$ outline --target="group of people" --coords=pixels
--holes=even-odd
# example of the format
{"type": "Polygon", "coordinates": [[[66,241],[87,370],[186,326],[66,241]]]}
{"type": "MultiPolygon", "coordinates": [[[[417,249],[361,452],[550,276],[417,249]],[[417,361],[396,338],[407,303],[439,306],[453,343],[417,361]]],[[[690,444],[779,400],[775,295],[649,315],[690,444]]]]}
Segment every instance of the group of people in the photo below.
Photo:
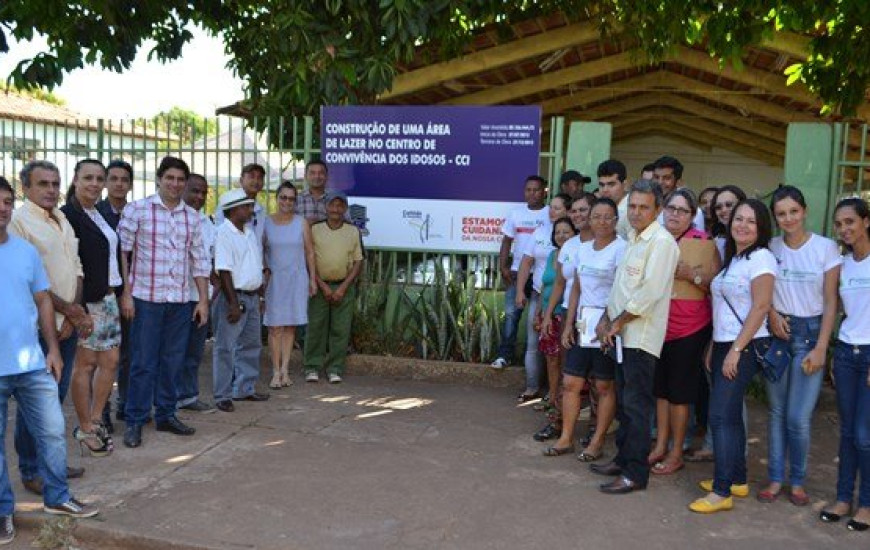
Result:
{"type": "Polygon", "coordinates": [[[614,478],[599,487],[603,493],[622,494],[647,488],[651,475],[674,475],[689,461],[713,461],[713,478],[699,483],[705,494],[688,505],[693,512],[710,513],[733,509],[733,497],[748,497],[746,450],[747,414],[744,399],[749,383],[758,373],[765,384],[768,401],[768,481],[756,492],[758,501],[770,504],[782,496],[798,507],[811,503],[805,487],[812,415],[821,389],[830,347],[840,418],[839,466],[836,502],[820,512],[820,520],[832,523],[849,516],[847,528],[859,532],[870,528],[870,323],[863,315],[870,303],[870,208],[861,198],[845,198],[836,205],[832,219],[840,244],[807,229],[807,203],[800,190],[787,184],[775,189],[767,205],[733,185],[704,189],[698,197],[682,183],[683,165],[668,155],[645,167],[641,178],[630,184],[622,162],[608,159],[597,167],[598,189],[592,194],[582,189],[591,179],[571,170],[563,176],[560,190],[546,208],[547,182],[536,175],[526,179],[524,191],[526,204],[507,215],[499,264],[506,288],[503,338],[493,368],[511,364],[521,312],[527,308],[526,387],[517,397],[520,404],[541,399],[535,409],[548,411],[548,424],[533,436],[537,441],[554,441],[542,450],[545,457],[575,454],[575,427],[585,399],[591,402],[590,428],[577,455],[595,473],[614,478]],[[616,455],[603,462],[605,437],[616,426],[616,455]],[[705,426],[705,443],[697,450],[689,451],[696,428],[705,426]],[[541,395],[542,378],[547,379],[548,395],[541,395]],[[832,341],[841,310],[843,314],[836,340],[832,341]],[[773,237],[774,220],[781,234],[773,237]]]}
{"type": "MultiPolygon", "coordinates": [[[[0,176],[0,262],[8,274],[0,293],[6,312],[0,319],[0,418],[5,427],[9,396],[18,402],[14,442],[24,488],[43,497],[46,512],[81,517],[97,515],[97,509],[70,496],[66,478],[81,477],[85,469],[68,467],[62,402],[71,389],[77,424],[70,432],[84,456],[107,457],[114,449],[110,399],[116,381],[118,386],[116,420],[125,422],[123,445],[134,448],[141,446],[143,426],[153,421],[156,430],[183,436],[193,435],[196,429],[177,418],[179,408],[195,412],[234,411],[234,401],[265,401],[270,395],[258,391],[263,324],[267,327],[272,368],[270,388],[280,390],[294,382],[289,366],[298,327],[307,326],[302,357],[306,382],[317,382],[323,370],[331,383],[341,383],[350,334],[355,287],[363,259],[359,230],[350,221],[346,194],[326,188],[328,166],[316,159],[305,166],[306,191],[300,193],[292,182],[284,181],[275,192],[277,211],[270,216],[258,200],[267,173],[261,164],[245,165],[237,188],[222,193],[214,218],[203,211],[208,193],[208,179],[191,171],[181,158],[166,156],[156,170],[157,193],[128,203],[133,181],[133,166],[119,159],[106,165],[92,157],[78,161],[62,207],[60,171],[44,159],[27,162],[19,176],[26,201],[17,209],[13,187],[0,176]],[[199,369],[210,328],[213,335],[213,406],[200,398],[199,369]]],[[[0,545],[14,539],[14,500],[4,456],[0,488],[0,545]]]]}

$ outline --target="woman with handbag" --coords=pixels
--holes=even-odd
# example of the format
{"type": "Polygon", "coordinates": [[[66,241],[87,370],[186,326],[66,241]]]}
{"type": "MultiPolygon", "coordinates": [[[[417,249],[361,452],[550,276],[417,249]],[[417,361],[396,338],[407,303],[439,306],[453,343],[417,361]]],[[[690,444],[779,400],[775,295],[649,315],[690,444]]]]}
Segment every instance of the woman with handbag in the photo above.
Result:
{"type": "Polygon", "coordinates": [[[834,210],[834,225],[839,238],[848,251],[841,269],[839,293],[845,317],[841,323],[833,357],[833,371],[836,384],[840,431],[839,460],[836,503],[820,512],[820,520],[830,523],[836,522],[852,511],[856,481],[860,478],[858,493],[858,507],[846,528],[855,531],[866,531],[870,526],[870,319],[867,314],[870,303],[870,209],[864,200],[854,197],[841,200],[834,210]]]}
{"type": "Polygon", "coordinates": [[[709,362],[713,382],[712,386],[709,417],[714,443],[714,479],[700,482],[700,487],[709,494],[690,503],[689,509],[700,514],[733,509],[732,496],[748,496],[746,457],[746,434],[742,418],[742,407],[745,390],[751,380],[762,367],[759,357],[770,339],[766,321],[770,309],[777,266],[775,256],[767,249],[771,236],[771,223],[766,206],[756,199],[747,199],[736,204],[726,234],[724,268],[711,282],[713,305],[713,341],[709,362]]]}
{"type": "Polygon", "coordinates": [[[656,399],[657,436],[655,445],[648,458],[652,474],[671,475],[684,468],[683,448],[689,423],[690,406],[696,403],[703,370],[700,359],[710,341],[712,313],[709,291],[710,282],[719,270],[720,260],[714,243],[703,229],[693,227],[693,214],[698,207],[693,192],[686,188],[677,188],[665,199],[664,214],[664,226],[679,244],[681,257],[676,270],[664,344],[655,368],[653,391],[656,399]],[[673,444],[668,447],[672,436],[673,444]]]}
{"type": "Polygon", "coordinates": [[[842,260],[836,242],[806,230],[805,224],[807,209],[804,197],[799,189],[787,185],[775,190],[771,200],[771,212],[783,235],[771,239],[770,249],[777,260],[778,268],[774,290],[774,302],[768,318],[770,330],[790,360],[777,381],[766,381],[769,412],[768,485],[758,493],[757,500],[766,503],[774,502],[782,492],[787,458],[790,466],[788,500],[796,506],[806,506],[811,501],[803,487],[810,441],[811,417],[820,392],[828,345],[837,315],[837,288],[842,260]]]}

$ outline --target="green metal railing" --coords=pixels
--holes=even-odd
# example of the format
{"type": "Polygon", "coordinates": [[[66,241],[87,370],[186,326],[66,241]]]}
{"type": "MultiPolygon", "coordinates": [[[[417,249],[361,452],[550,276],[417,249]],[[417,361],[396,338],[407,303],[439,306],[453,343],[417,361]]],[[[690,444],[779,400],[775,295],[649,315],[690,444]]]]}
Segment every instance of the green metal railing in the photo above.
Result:
{"type": "Polygon", "coordinates": [[[834,123],[833,128],[834,152],[829,187],[828,202],[826,214],[826,233],[831,234],[832,230],[831,217],[836,203],[841,199],[847,196],[859,196],[865,200],[870,201],[870,188],[867,171],[870,170],[870,159],[868,159],[868,134],[870,127],[866,124],[834,123]]]}
{"type": "MultiPolygon", "coordinates": [[[[255,117],[249,124],[239,118],[219,117],[207,119],[204,132],[190,126],[168,123],[146,126],[142,121],[85,120],[51,123],[0,119],[0,173],[13,183],[19,192],[18,173],[26,162],[33,159],[45,159],[53,162],[60,168],[63,191],[71,180],[75,163],[84,158],[97,158],[106,163],[116,158],[130,162],[134,169],[133,200],[154,193],[156,167],[163,156],[170,154],[184,158],[193,172],[202,173],[211,184],[206,210],[212,212],[219,195],[238,181],[242,166],[252,161],[267,166],[266,191],[262,199],[269,211],[275,208],[273,190],[285,179],[303,184],[304,164],[321,153],[315,141],[315,121],[313,117],[255,117]]],[[[433,280],[436,263],[452,276],[474,277],[474,285],[480,288],[497,289],[500,285],[497,254],[472,254],[382,250],[373,249],[370,261],[382,262],[396,261],[395,283],[425,284],[433,280]]],[[[540,153],[540,172],[552,182],[551,193],[556,193],[564,159],[564,118],[554,116],[549,126],[549,146],[540,153]]]]}

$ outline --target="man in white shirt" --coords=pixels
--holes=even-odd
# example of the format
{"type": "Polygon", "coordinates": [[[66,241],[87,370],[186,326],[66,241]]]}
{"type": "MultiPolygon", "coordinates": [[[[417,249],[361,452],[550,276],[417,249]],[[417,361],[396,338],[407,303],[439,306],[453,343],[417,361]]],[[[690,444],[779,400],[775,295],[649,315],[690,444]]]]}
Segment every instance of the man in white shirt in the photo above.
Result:
{"type": "MultiPolygon", "coordinates": [[[[215,408],[199,399],[198,369],[203,357],[205,344],[210,324],[201,325],[191,320],[187,349],[183,363],[177,374],[176,385],[178,392],[178,409],[207,413],[214,412],[215,408]]],[[[202,212],[208,194],[208,184],[203,175],[191,173],[187,180],[183,199],[185,203],[199,213],[201,223],[203,242],[210,267],[213,262],[216,227],[209,216],[202,212]]],[[[191,292],[189,302],[197,302],[199,298],[191,273],[190,278],[191,282],[190,286],[191,292]]],[[[213,270],[210,276],[210,283],[214,282],[215,276],[213,270]]],[[[212,288],[209,288],[209,298],[213,296],[212,288]]]]}
{"type": "MultiPolygon", "coordinates": [[[[244,192],[245,196],[253,201],[253,213],[247,225],[253,229],[258,239],[262,238],[263,229],[267,213],[265,209],[257,200],[258,194],[264,189],[266,172],[264,167],[257,163],[249,163],[242,168],[239,184],[239,188],[244,192]]],[[[220,227],[225,220],[225,213],[219,209],[215,212],[214,221],[215,226],[220,227]]]]}
{"type": "Polygon", "coordinates": [[[633,185],[629,194],[629,218],[632,228],[629,232],[628,245],[618,267],[606,310],[595,331],[604,349],[615,349],[618,361],[619,337],[622,345],[622,362],[617,365],[618,418],[620,425],[616,438],[618,453],[611,463],[591,465],[592,472],[618,476],[613,482],[602,485],[599,490],[607,494],[622,494],[646,488],[649,477],[648,457],[650,450],[649,432],[654,408],[653,385],[655,366],[664,342],[675,270],[679,257],[679,247],[668,231],[656,221],[664,200],[660,186],[648,180],[640,180],[633,185]]]}
{"type": "Polygon", "coordinates": [[[503,368],[512,362],[516,344],[516,336],[523,309],[515,307],[516,290],[515,281],[523,251],[537,228],[548,223],[548,209],[544,207],[547,194],[547,183],[545,179],[534,174],[526,179],[524,190],[525,206],[518,207],[509,213],[502,228],[503,238],[499,254],[499,265],[505,290],[505,320],[497,357],[491,366],[497,369],[503,368]]]}
{"type": "Polygon", "coordinates": [[[259,377],[259,360],[261,349],[261,302],[263,294],[263,263],[260,242],[249,222],[254,214],[254,199],[246,195],[244,191],[236,189],[224,193],[220,199],[220,209],[225,213],[225,221],[218,227],[215,241],[214,268],[220,280],[221,292],[214,305],[215,339],[213,357],[213,381],[216,406],[220,411],[229,412],[234,410],[232,400],[263,401],[269,399],[269,395],[256,392],[256,383],[259,377]]]}
{"type": "Polygon", "coordinates": [[[597,170],[599,197],[611,199],[617,206],[617,211],[618,217],[616,230],[618,235],[626,240],[630,226],[627,213],[628,207],[628,200],[625,187],[627,173],[625,165],[619,160],[611,159],[600,163],[597,170]]]}
{"type": "MultiPolygon", "coordinates": [[[[666,197],[674,190],[678,188],[684,187],[682,177],[684,168],[680,161],[673,157],[667,156],[662,156],[653,163],[653,175],[652,180],[659,184],[662,190],[663,196],[666,197]]],[[[699,207],[693,219],[693,225],[695,228],[703,231],[705,227],[703,211],[699,207]]],[[[657,220],[660,225],[664,224],[663,213],[660,213],[657,220]]]]}

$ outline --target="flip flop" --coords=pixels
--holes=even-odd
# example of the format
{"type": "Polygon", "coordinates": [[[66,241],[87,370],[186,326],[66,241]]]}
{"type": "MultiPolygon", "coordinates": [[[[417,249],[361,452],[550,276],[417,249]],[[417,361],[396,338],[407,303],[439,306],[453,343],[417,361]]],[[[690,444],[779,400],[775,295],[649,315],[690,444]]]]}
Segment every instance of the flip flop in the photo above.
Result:
{"type": "Polygon", "coordinates": [[[665,457],[664,453],[661,455],[654,456],[650,455],[647,461],[649,466],[652,466],[663,461],[665,457]]]}
{"type": "Polygon", "coordinates": [[[576,449],[572,446],[564,448],[552,447],[547,448],[543,451],[543,455],[549,457],[554,457],[561,456],[572,453],[576,449]]]}
{"type": "Polygon", "coordinates": [[[781,487],[780,490],[775,493],[766,489],[761,491],[757,495],[757,501],[764,503],[771,503],[775,502],[784,491],[781,487]]]}
{"type": "Polygon", "coordinates": [[[680,461],[675,463],[670,463],[663,461],[659,461],[652,467],[651,472],[656,475],[671,475],[679,471],[685,467],[684,461],[680,461]]]}

